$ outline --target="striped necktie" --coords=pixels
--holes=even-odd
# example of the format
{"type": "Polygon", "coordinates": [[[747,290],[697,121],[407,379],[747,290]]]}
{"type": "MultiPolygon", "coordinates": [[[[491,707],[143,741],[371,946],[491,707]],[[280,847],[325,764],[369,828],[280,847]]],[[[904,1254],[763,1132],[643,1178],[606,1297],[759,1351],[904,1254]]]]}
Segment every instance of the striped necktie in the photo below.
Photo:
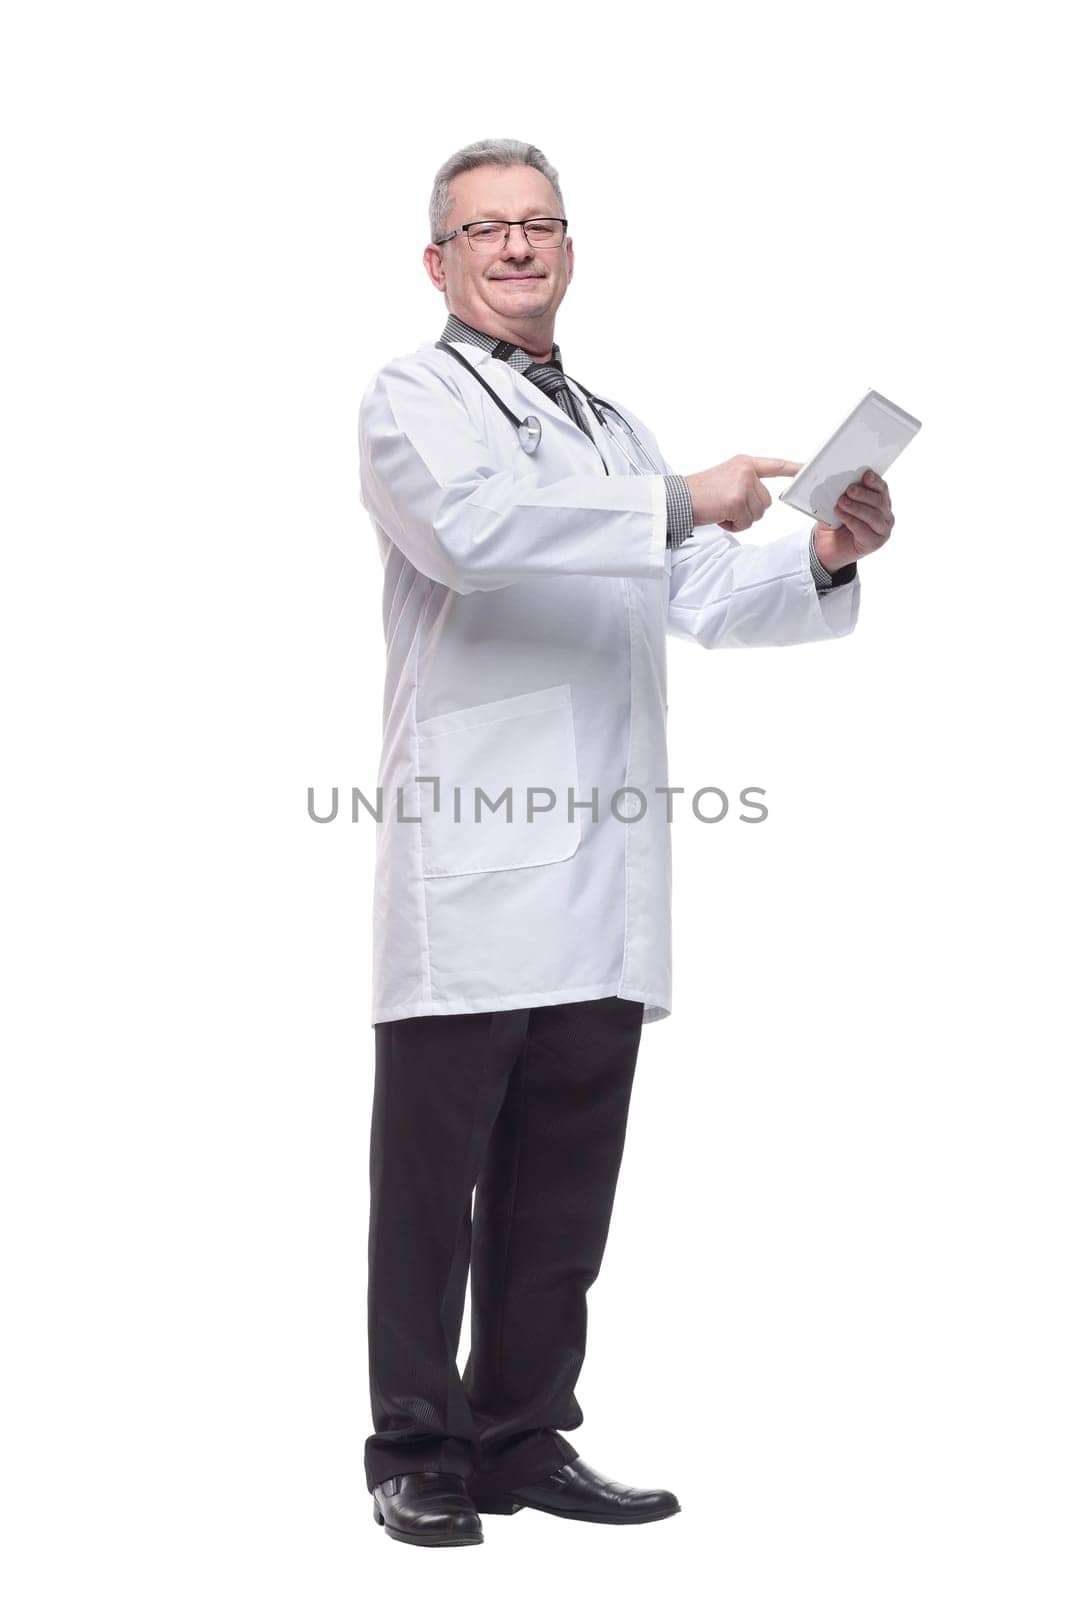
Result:
{"type": "MultiPolygon", "coordinates": [[[[567,382],[560,364],[550,361],[546,363],[532,363],[525,368],[522,374],[544,392],[592,439],[593,435],[580,405],[567,382]]],[[[499,341],[492,351],[493,355],[505,360],[518,347],[505,341],[499,341]]]]}

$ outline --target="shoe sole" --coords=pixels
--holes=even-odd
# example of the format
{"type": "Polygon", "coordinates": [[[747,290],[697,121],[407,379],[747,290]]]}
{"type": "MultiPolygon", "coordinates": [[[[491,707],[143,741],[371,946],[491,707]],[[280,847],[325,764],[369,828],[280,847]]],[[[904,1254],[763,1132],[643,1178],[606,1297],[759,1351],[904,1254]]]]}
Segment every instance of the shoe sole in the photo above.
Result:
{"type": "Polygon", "coordinates": [[[580,1520],[611,1525],[641,1524],[665,1519],[681,1511],[680,1505],[638,1516],[627,1517],[566,1510],[503,1498],[498,1500],[485,1500],[474,1498],[474,1504],[480,1515],[512,1515],[523,1509],[532,1509],[570,1520],[580,1520]]]}
{"type": "Polygon", "coordinates": [[[381,1509],[375,1501],[373,1508],[374,1521],[380,1526],[384,1526],[387,1536],[399,1542],[428,1547],[456,1547],[481,1544],[485,1541],[481,1534],[470,1536],[442,1537],[431,1534],[419,1534],[398,1529],[387,1523],[381,1509]]]}

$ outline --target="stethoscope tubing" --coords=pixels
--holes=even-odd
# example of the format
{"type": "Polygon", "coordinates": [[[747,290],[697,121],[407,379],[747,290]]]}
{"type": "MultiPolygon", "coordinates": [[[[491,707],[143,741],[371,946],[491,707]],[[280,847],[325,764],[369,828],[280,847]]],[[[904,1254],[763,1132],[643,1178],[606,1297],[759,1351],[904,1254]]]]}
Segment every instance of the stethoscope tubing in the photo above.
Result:
{"type": "MultiPolygon", "coordinates": [[[[521,419],[512,411],[472,364],[448,341],[441,339],[436,342],[436,347],[446,350],[471,373],[517,430],[523,449],[532,454],[540,443],[541,429],[538,419],[532,416],[521,419]]],[[[604,412],[611,411],[623,425],[653,471],[660,471],[630,423],[613,404],[594,394],[578,381],[568,375],[568,381],[573,382],[587,398],[590,407],[605,432],[614,437],[630,463],[639,473],[643,470],[629,453],[616,433],[608,427],[604,412]]]]}
{"type": "MultiPolygon", "coordinates": [[[[606,432],[612,435],[614,431],[608,427],[604,412],[609,410],[622,423],[637,448],[645,458],[653,472],[659,473],[660,469],[650,456],[636,432],[626,417],[611,403],[595,395],[577,380],[568,376],[568,381],[574,382],[587,398],[591,409],[606,432]]],[[[616,435],[616,439],[630,463],[640,472],[641,470],[616,435]]]]}

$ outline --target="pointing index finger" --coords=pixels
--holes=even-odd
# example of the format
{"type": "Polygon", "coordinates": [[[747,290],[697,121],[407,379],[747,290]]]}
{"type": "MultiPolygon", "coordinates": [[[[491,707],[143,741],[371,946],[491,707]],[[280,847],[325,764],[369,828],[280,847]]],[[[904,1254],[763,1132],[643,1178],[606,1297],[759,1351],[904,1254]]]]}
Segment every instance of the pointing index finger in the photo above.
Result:
{"type": "Polygon", "coordinates": [[[763,477],[794,476],[801,468],[803,463],[795,462],[779,458],[752,457],[753,466],[758,476],[763,477]]]}

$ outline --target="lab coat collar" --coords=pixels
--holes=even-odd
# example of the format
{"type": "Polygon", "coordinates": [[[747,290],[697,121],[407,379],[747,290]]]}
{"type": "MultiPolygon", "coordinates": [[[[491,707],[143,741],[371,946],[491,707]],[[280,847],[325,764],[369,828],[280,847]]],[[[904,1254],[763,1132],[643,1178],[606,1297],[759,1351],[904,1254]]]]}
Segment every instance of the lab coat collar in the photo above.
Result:
{"type": "MultiPolygon", "coordinates": [[[[573,430],[593,449],[598,463],[603,471],[603,460],[595,443],[584,431],[547,393],[508,362],[494,358],[490,350],[480,345],[450,336],[448,342],[455,345],[474,366],[507,373],[514,382],[517,391],[509,400],[506,390],[495,384],[502,398],[513,404],[521,416],[533,412],[551,427],[557,426],[573,430]]],[[[429,351],[436,351],[436,345],[428,342],[420,348],[429,351]]],[[[487,371],[487,381],[493,381],[487,371]]],[[[558,346],[554,346],[554,353],[558,352],[558,346]]]]}

